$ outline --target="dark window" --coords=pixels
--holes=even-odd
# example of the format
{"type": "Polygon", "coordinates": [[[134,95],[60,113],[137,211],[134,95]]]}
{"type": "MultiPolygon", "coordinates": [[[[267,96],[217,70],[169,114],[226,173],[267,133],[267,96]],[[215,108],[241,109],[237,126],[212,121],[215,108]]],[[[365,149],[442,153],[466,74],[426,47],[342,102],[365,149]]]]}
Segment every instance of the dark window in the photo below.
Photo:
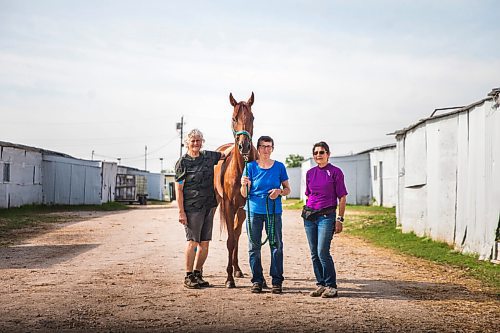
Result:
{"type": "Polygon", "coordinates": [[[10,182],[10,164],[8,163],[4,163],[3,168],[3,182],[10,182]]]}

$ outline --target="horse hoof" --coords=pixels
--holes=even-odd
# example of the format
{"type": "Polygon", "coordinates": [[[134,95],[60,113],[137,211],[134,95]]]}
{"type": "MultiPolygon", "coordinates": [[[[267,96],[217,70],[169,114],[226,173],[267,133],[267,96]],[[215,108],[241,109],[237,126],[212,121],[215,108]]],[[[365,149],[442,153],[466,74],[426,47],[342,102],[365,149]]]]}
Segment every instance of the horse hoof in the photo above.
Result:
{"type": "Polygon", "coordinates": [[[243,275],[242,271],[235,271],[234,276],[237,278],[244,278],[244,273],[243,275]]]}
{"type": "Polygon", "coordinates": [[[226,281],[226,288],[236,288],[235,282],[233,281],[226,281]]]}

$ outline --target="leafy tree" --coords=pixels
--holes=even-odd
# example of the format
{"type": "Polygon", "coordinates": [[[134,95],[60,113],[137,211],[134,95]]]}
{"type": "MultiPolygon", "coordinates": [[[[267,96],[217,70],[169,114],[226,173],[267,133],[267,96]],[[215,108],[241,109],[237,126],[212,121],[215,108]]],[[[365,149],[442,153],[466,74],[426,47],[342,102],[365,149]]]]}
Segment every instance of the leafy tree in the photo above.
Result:
{"type": "Polygon", "coordinates": [[[291,154],[287,157],[286,158],[285,163],[288,168],[299,167],[301,166],[302,161],[304,161],[304,157],[300,155],[296,154],[291,154]]]}

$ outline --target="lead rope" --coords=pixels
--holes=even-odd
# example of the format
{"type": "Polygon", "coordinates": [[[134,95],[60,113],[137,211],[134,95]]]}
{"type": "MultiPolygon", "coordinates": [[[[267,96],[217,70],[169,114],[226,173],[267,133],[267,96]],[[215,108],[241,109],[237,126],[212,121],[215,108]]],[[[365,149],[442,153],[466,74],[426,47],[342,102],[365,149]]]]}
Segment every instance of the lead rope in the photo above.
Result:
{"type": "MultiPolygon", "coordinates": [[[[273,210],[272,219],[270,218],[269,209],[269,201],[270,199],[268,194],[266,200],[266,217],[267,215],[266,222],[267,222],[266,229],[267,237],[260,245],[261,246],[265,245],[269,239],[269,244],[271,248],[276,247],[275,226],[275,211],[276,203],[273,199],[273,210]]],[[[253,239],[252,232],[251,223],[249,222],[250,218],[249,192],[249,187],[247,183],[246,188],[247,198],[246,196],[247,216],[246,220],[247,222],[247,227],[249,238],[251,242],[255,247],[259,246],[253,239]]],[[[245,176],[248,177],[248,170],[247,166],[248,162],[248,157],[244,155],[245,165],[245,176]]]]}

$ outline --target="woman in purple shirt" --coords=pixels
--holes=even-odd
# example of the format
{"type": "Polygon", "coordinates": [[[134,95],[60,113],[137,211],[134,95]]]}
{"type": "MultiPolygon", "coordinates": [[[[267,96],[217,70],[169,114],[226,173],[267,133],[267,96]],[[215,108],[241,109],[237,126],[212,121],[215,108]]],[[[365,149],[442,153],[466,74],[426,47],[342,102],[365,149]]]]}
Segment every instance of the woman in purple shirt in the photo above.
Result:
{"type": "Polygon", "coordinates": [[[313,145],[313,156],[317,165],[309,170],[306,175],[306,190],[305,195],[308,197],[303,211],[304,225],[311,253],[311,257],[315,276],[317,281],[317,289],[310,293],[310,296],[328,298],[337,296],[337,288],[336,273],[333,259],[330,253],[330,245],[334,233],[341,233],[344,217],[347,191],[345,185],[343,171],[329,163],[330,151],[328,144],[322,141],[313,145]],[[336,218],[337,201],[338,203],[338,215],[336,218]]]}

